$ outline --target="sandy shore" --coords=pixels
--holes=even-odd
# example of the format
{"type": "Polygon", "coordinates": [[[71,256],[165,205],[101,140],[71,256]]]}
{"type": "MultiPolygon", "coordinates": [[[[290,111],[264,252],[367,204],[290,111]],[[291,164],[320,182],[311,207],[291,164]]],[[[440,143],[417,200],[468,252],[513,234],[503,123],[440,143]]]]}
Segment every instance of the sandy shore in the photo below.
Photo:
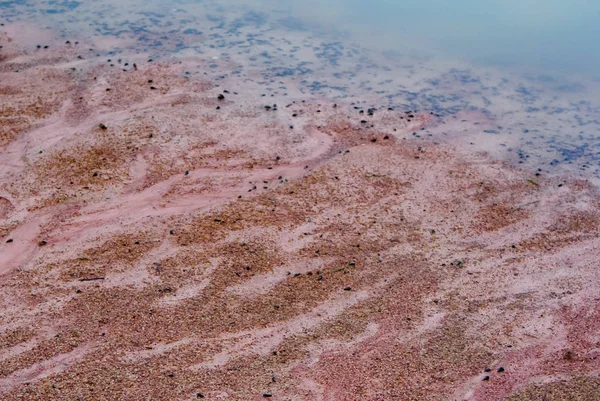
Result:
{"type": "Polygon", "coordinates": [[[0,233],[0,389],[3,400],[258,400],[268,396],[283,400],[600,400],[600,269],[600,197],[591,180],[561,171],[550,173],[495,158],[487,143],[470,146],[486,130],[498,129],[490,115],[472,110],[409,109],[388,104],[371,105],[372,98],[309,92],[315,85],[290,76],[267,84],[251,67],[236,75],[237,61],[194,56],[150,62],[145,55],[132,55],[127,63],[77,58],[82,51],[70,42],[48,53],[30,51],[12,39],[19,26],[6,26],[0,37],[0,233]]]}

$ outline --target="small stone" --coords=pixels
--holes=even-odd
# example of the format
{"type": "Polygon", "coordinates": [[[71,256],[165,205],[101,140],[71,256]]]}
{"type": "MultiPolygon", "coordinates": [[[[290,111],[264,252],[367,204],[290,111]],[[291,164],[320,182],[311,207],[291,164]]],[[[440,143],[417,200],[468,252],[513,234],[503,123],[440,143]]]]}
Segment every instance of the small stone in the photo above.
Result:
{"type": "Polygon", "coordinates": [[[150,86],[150,89],[153,90],[158,89],[154,86],[150,86]]]}
{"type": "Polygon", "coordinates": [[[9,239],[5,242],[8,243],[12,243],[13,241],[13,239],[9,239]]]}
{"type": "Polygon", "coordinates": [[[272,397],[272,394],[268,393],[265,393],[264,392],[263,397],[268,398],[272,397]]]}
{"type": "Polygon", "coordinates": [[[108,127],[101,123],[98,125],[99,129],[104,130],[108,129],[106,128],[108,127]]]}
{"type": "Polygon", "coordinates": [[[485,377],[481,380],[484,381],[489,381],[490,380],[490,376],[483,376],[485,377]]]}
{"type": "Polygon", "coordinates": [[[224,100],[225,98],[225,96],[223,94],[219,94],[218,96],[218,100],[224,100]]]}
{"type": "Polygon", "coordinates": [[[487,372],[491,372],[491,369],[489,368],[485,368],[484,371],[487,372]]]}
{"type": "Polygon", "coordinates": [[[349,287],[346,287],[345,286],[344,291],[351,291],[351,287],[347,286],[349,287]]]}
{"type": "Polygon", "coordinates": [[[170,230],[170,235],[174,235],[175,231],[174,230],[170,230]]]}
{"type": "Polygon", "coordinates": [[[42,240],[38,242],[38,246],[41,246],[39,247],[47,245],[47,241],[43,240],[42,240]]]}
{"type": "Polygon", "coordinates": [[[189,172],[187,169],[184,174],[187,176],[188,174],[189,176],[189,172]]]}
{"type": "Polygon", "coordinates": [[[501,373],[505,371],[506,370],[502,367],[499,367],[497,370],[498,373],[501,373]]]}
{"type": "Polygon", "coordinates": [[[197,398],[204,398],[204,395],[201,393],[199,392],[196,394],[197,398]]]}

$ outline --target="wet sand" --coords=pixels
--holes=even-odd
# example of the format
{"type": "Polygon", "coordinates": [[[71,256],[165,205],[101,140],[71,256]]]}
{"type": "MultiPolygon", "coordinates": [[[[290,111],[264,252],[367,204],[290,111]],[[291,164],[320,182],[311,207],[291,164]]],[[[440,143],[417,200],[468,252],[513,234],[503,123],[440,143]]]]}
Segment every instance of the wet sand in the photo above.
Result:
{"type": "MultiPolygon", "coordinates": [[[[181,30],[150,51],[138,48],[140,35],[158,40],[163,32],[113,32],[81,39],[60,37],[19,21],[0,26],[0,292],[0,393],[5,400],[182,400],[199,399],[258,400],[267,397],[284,400],[600,400],[600,306],[598,160],[593,152],[595,105],[569,100],[579,88],[527,87],[496,72],[442,66],[433,61],[404,60],[340,42],[317,42],[315,35],[286,19],[284,36],[259,16],[241,12],[242,17],[231,22],[210,14],[212,34],[181,30]],[[163,49],[183,37],[187,44],[178,53],[163,49]],[[558,132],[567,128],[577,132],[585,146],[558,132]],[[552,91],[573,94],[555,98],[552,91]]],[[[158,28],[172,17],[147,15],[158,28]]]]}

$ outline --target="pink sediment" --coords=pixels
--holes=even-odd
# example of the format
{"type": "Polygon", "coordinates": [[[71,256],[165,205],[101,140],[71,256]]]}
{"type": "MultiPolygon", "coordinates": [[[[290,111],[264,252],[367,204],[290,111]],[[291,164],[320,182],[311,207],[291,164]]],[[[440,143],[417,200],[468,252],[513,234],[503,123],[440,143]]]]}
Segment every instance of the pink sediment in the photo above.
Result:
{"type": "MultiPolygon", "coordinates": [[[[59,107],[27,115],[33,122],[28,130],[16,125],[0,156],[3,240],[0,249],[0,387],[3,399],[191,399],[200,391],[207,399],[258,400],[268,391],[280,399],[307,400],[459,400],[502,400],[545,384],[565,385],[572,397],[593,396],[600,371],[597,258],[600,253],[598,191],[583,180],[538,178],[481,154],[461,150],[453,139],[441,143],[399,139],[421,128],[440,129],[442,121],[423,111],[407,122],[402,111],[377,111],[366,128],[349,105],[321,98],[266,112],[253,88],[233,79],[226,84],[240,93],[216,100],[221,88],[180,79],[181,65],[166,63],[121,75],[87,64],[98,80],[57,74],[52,82],[33,69],[24,68],[14,86],[26,81],[37,83],[22,90],[37,94],[67,87],[58,99],[59,107]],[[593,382],[588,386],[568,386],[582,377],[593,382]],[[291,131],[289,121],[293,112],[302,112],[291,131]],[[159,91],[143,86],[151,76],[159,91]],[[118,88],[107,93],[99,82],[118,88]],[[86,105],[73,104],[83,93],[86,105]]],[[[21,101],[6,95],[5,104],[21,101]]]]}

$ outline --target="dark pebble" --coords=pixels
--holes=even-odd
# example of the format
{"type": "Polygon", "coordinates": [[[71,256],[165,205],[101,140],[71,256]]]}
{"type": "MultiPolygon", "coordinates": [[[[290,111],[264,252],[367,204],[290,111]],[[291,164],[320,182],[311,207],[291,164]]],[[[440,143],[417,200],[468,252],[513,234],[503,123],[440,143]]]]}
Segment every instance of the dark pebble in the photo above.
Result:
{"type": "Polygon", "coordinates": [[[157,88],[155,86],[151,86],[150,88],[151,90],[155,90],[157,88]]]}
{"type": "Polygon", "coordinates": [[[387,136],[386,134],[383,139],[386,140],[390,139],[389,138],[388,134],[387,136]]]}
{"type": "Polygon", "coordinates": [[[195,395],[197,395],[197,398],[204,398],[204,395],[202,393],[199,392],[195,395]]]}
{"type": "Polygon", "coordinates": [[[5,242],[8,243],[12,243],[13,241],[13,239],[9,239],[5,242]]]}
{"type": "Polygon", "coordinates": [[[481,380],[485,381],[489,381],[490,379],[490,377],[488,376],[486,376],[481,380]]]}
{"type": "Polygon", "coordinates": [[[187,176],[189,173],[189,172],[187,169],[184,174],[187,176]]]}
{"type": "Polygon", "coordinates": [[[264,393],[263,396],[263,397],[267,398],[272,397],[272,394],[268,393],[264,393]]]}
{"type": "Polygon", "coordinates": [[[503,367],[499,367],[497,370],[497,372],[501,373],[505,371],[505,369],[503,367]]]}
{"type": "Polygon", "coordinates": [[[346,287],[345,286],[344,291],[351,291],[351,287],[346,287]]]}
{"type": "Polygon", "coordinates": [[[487,372],[491,372],[491,369],[489,368],[485,368],[484,371],[487,372]]]}
{"type": "Polygon", "coordinates": [[[170,230],[170,234],[173,235],[174,235],[175,231],[174,233],[174,230],[170,230]]]}
{"type": "Polygon", "coordinates": [[[224,100],[225,98],[225,96],[223,94],[219,94],[218,96],[218,100],[224,100]]]}

